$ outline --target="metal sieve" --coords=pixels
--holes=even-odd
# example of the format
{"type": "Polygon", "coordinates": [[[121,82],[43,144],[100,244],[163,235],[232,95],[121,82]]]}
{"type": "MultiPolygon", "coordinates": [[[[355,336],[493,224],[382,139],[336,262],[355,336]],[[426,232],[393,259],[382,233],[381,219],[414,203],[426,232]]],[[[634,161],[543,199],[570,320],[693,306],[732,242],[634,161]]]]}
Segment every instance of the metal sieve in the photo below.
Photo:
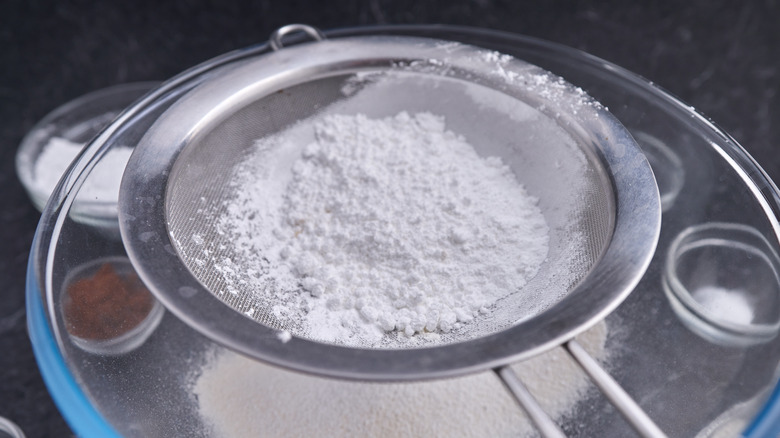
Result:
{"type": "MultiPolygon", "coordinates": [[[[326,40],[312,27],[290,26],[279,30],[271,39],[272,52],[221,67],[162,114],[138,144],[124,174],[119,201],[120,230],[129,257],[146,284],[173,313],[206,336],[254,358],[292,369],[333,377],[387,381],[445,377],[494,368],[547,436],[559,433],[553,424],[539,412],[505,365],[525,359],[568,341],[569,350],[610,397],[626,395],[596,366],[572,338],[605,317],[631,292],[652,259],[660,228],[660,201],[652,171],[630,134],[608,111],[580,90],[538,67],[498,53],[446,41],[403,37],[363,37],[326,40]],[[313,334],[277,321],[262,295],[246,281],[226,294],[223,277],[199,257],[205,245],[216,257],[236,258],[236,249],[217,225],[230,192],[230,177],[251,151],[255,140],[302,127],[301,145],[312,139],[305,126],[328,114],[364,114],[370,117],[388,117],[401,111],[434,113],[446,117],[448,128],[467,138],[482,156],[500,156],[539,203],[550,228],[550,254],[538,273],[527,285],[498,302],[491,315],[433,343],[408,347],[371,348],[323,343],[313,334]],[[300,29],[318,41],[283,47],[282,36],[300,29]],[[528,311],[529,297],[544,304],[528,311]]],[[[617,400],[638,430],[650,434],[661,434],[629,400],[617,400]]]]}

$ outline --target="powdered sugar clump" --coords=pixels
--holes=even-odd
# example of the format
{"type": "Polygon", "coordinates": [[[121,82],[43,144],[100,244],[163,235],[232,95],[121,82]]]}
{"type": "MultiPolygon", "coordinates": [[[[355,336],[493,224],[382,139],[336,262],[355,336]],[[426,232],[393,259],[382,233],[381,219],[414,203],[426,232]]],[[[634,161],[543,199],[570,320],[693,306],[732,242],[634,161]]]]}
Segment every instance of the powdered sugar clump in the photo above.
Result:
{"type": "MultiPolygon", "coordinates": [[[[263,266],[226,266],[232,270],[251,268],[275,280],[273,314],[277,319],[300,319],[305,334],[321,341],[366,345],[378,342],[386,332],[401,332],[409,336],[427,332],[447,333],[487,312],[497,300],[523,287],[536,273],[548,254],[548,228],[535,198],[527,194],[508,167],[498,157],[480,157],[465,139],[446,129],[444,118],[427,113],[410,115],[404,112],[382,119],[342,115],[328,116],[314,125],[314,141],[303,148],[287,178],[274,178],[274,184],[285,185],[277,199],[270,194],[268,181],[258,181],[258,169],[269,167],[248,164],[236,177],[236,196],[229,203],[226,228],[232,231],[245,258],[263,266]]],[[[274,161],[265,152],[280,144],[280,138],[261,140],[251,160],[274,161]]]]}

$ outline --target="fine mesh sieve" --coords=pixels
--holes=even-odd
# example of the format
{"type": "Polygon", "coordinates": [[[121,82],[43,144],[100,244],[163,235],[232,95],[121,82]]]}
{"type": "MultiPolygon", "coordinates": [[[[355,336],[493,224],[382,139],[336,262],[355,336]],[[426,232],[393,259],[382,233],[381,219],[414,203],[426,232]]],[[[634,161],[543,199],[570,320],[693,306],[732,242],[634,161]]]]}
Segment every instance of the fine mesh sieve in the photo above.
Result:
{"type": "MultiPolygon", "coordinates": [[[[186,267],[205,288],[235,310],[269,327],[290,332],[293,336],[322,341],[305,326],[277,318],[272,310],[278,303],[278,286],[269,275],[257,278],[264,257],[248,257],[236,248],[234,234],[228,229],[232,224],[218,221],[228,214],[225,200],[244,188],[232,185],[235,168],[243,164],[247,155],[254,152],[254,142],[283,132],[285,138],[293,137],[298,147],[290,148],[287,142],[276,142],[270,151],[266,143],[261,156],[266,161],[283,163],[270,172],[255,168],[257,183],[272,186],[288,172],[301,147],[314,141],[313,122],[331,114],[364,114],[371,118],[390,117],[404,110],[410,113],[428,112],[444,116],[448,125],[469,140],[483,156],[498,156],[511,167],[526,189],[540,198],[540,206],[551,229],[550,253],[539,274],[523,287],[499,301],[489,314],[457,330],[434,337],[418,336],[411,340],[398,332],[388,333],[380,348],[400,348],[456,342],[497,332],[549,307],[563,297],[588,273],[607,245],[614,225],[615,207],[610,178],[597,156],[580,148],[570,135],[550,118],[530,106],[491,89],[453,76],[440,77],[405,69],[401,72],[373,72],[358,79],[351,75],[330,76],[295,85],[250,103],[228,116],[202,137],[190,141],[171,169],[166,200],[168,230],[177,253],[186,267]]],[[[340,341],[348,346],[371,348],[368,342],[356,336],[340,341]]]]}
{"type": "MultiPolygon", "coordinates": [[[[654,252],[660,225],[660,202],[651,169],[630,135],[609,112],[573,86],[537,67],[497,53],[445,41],[394,37],[362,37],[314,42],[283,48],[277,39],[275,51],[230,64],[209,73],[209,77],[161,115],[136,148],[124,174],[119,201],[120,229],[129,257],[147,285],[172,312],[206,336],[250,356],[288,368],[335,377],[386,381],[443,377],[501,367],[557,346],[601,320],[629,294],[644,272],[654,252]],[[466,330],[442,337],[434,343],[409,346],[398,342],[372,349],[362,345],[336,345],[318,341],[314,335],[274,319],[265,296],[247,281],[229,284],[204,255],[204,247],[215,259],[238,258],[230,236],[217,226],[231,192],[230,182],[234,169],[246,159],[257,139],[297,129],[301,146],[312,140],[307,125],[328,114],[365,114],[370,117],[390,116],[402,111],[426,111],[446,117],[448,128],[465,137],[481,156],[500,156],[530,193],[537,197],[550,229],[550,254],[535,278],[524,287],[498,302],[490,317],[466,326],[466,330]],[[291,339],[278,335],[285,330],[293,334],[291,339]]],[[[572,341],[572,355],[582,355],[572,341]]]]}

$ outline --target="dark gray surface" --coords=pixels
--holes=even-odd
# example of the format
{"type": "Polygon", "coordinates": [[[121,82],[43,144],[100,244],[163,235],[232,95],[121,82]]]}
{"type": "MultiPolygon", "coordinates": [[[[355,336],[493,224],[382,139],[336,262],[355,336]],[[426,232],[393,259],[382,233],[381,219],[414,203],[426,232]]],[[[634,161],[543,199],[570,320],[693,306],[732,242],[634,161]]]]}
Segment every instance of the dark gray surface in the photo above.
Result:
{"type": "Polygon", "coordinates": [[[68,428],[58,415],[38,373],[25,331],[24,276],[28,251],[39,215],[28,201],[14,173],[14,153],[23,135],[33,124],[56,106],[89,91],[123,82],[164,79],[222,52],[264,40],[274,28],[293,22],[304,22],[324,29],[370,24],[444,23],[477,26],[530,35],[585,50],[646,77],[698,109],[736,138],[776,180],[780,179],[780,127],[772,122],[780,119],[780,30],[780,4],[776,1],[736,2],[716,1],[646,2],[551,1],[534,3],[507,1],[359,1],[317,2],[293,1],[215,2],[209,1],[123,2],[30,1],[12,0],[0,4],[0,229],[0,414],[17,422],[30,437],[68,435],[68,428]]]}

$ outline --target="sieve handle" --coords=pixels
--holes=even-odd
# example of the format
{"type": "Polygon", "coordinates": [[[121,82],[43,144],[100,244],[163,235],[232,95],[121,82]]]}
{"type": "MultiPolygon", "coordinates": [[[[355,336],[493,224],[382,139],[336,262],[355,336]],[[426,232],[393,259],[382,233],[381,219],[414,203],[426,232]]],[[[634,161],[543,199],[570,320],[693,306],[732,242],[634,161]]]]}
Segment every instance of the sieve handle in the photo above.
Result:
{"type": "Polygon", "coordinates": [[[540,405],[513,371],[507,365],[493,369],[499,378],[525,411],[544,438],[566,438],[563,432],[544,411],[540,405]]]}
{"type": "Polygon", "coordinates": [[[274,51],[278,51],[284,47],[282,40],[287,35],[297,32],[303,32],[314,40],[320,41],[326,38],[321,31],[314,27],[302,24],[291,24],[282,27],[274,31],[269,38],[269,42],[270,46],[274,51]]]}
{"type": "Polygon", "coordinates": [[[666,436],[660,429],[631,397],[585,350],[577,341],[572,339],[564,347],[572,357],[589,376],[602,392],[618,410],[640,436],[647,438],[665,438],[666,436]]]}

